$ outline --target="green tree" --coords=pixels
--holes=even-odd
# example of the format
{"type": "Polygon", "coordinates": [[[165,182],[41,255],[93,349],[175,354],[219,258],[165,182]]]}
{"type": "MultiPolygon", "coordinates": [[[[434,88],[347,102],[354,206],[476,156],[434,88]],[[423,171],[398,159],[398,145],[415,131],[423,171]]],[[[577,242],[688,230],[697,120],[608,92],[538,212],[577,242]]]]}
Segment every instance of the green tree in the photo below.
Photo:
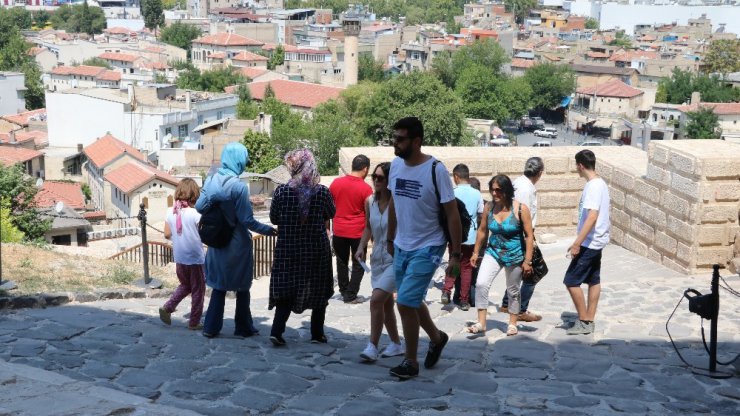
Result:
{"type": "Polygon", "coordinates": [[[610,41],[608,45],[612,46],[616,46],[621,48],[626,49],[632,48],[631,40],[627,36],[623,30],[618,30],[615,34],[615,38],[610,41]]]}
{"type": "Polygon", "coordinates": [[[162,5],[164,10],[186,10],[187,6],[187,0],[162,0],[162,5]]]}
{"type": "Polygon", "coordinates": [[[364,138],[362,132],[349,116],[349,112],[341,100],[330,100],[316,107],[311,118],[307,123],[306,130],[306,137],[310,143],[309,147],[313,149],[317,157],[318,166],[321,174],[328,175],[336,175],[339,170],[339,163],[338,152],[341,147],[350,147],[366,145],[373,145],[373,141],[364,138]]]}
{"type": "Polygon", "coordinates": [[[145,27],[156,32],[157,28],[164,26],[165,20],[163,11],[162,0],[141,0],[141,10],[144,21],[145,27]]]}
{"type": "Polygon", "coordinates": [[[190,57],[192,46],[192,41],[201,35],[201,30],[197,26],[183,23],[178,21],[162,29],[160,33],[160,40],[165,43],[185,49],[187,52],[187,56],[190,57]]]}
{"type": "Polygon", "coordinates": [[[241,84],[246,81],[244,77],[232,67],[226,67],[207,71],[201,71],[196,68],[188,69],[180,72],[176,82],[178,88],[202,91],[219,92],[223,92],[226,87],[241,84]]]}
{"type": "Polygon", "coordinates": [[[588,17],[585,22],[585,28],[587,29],[594,30],[598,30],[599,28],[599,22],[596,18],[588,17]]]}
{"type": "Polygon", "coordinates": [[[24,40],[14,20],[1,18],[5,10],[0,8],[0,71],[16,71],[24,73],[26,90],[24,95],[27,109],[34,109],[44,107],[44,96],[43,87],[41,81],[41,72],[40,68],[34,59],[27,53],[31,46],[24,40]]]}
{"type": "Polygon", "coordinates": [[[424,124],[426,145],[464,145],[463,139],[464,117],[462,100],[431,73],[415,71],[409,74],[400,75],[381,84],[377,93],[372,95],[359,109],[359,119],[362,123],[363,132],[367,138],[374,139],[379,136],[389,137],[392,132],[392,124],[398,119],[409,116],[419,117],[424,124]]]}
{"type": "Polygon", "coordinates": [[[376,82],[382,82],[385,78],[385,73],[383,67],[383,63],[380,61],[375,61],[372,54],[363,53],[358,56],[358,81],[366,80],[376,82]]]}
{"type": "Polygon", "coordinates": [[[60,30],[64,30],[71,33],[78,33],[82,32],[90,34],[100,34],[107,26],[105,14],[100,7],[88,7],[84,4],[81,5],[64,5],[59,7],[51,16],[51,24],[54,29],[60,30]]]}
{"type": "Polygon", "coordinates": [[[529,16],[531,10],[537,7],[537,0],[503,0],[507,11],[512,13],[515,15],[517,23],[523,23],[524,19],[529,16]]]}
{"type": "Polygon", "coordinates": [[[80,14],[80,32],[86,33],[93,36],[92,17],[88,4],[86,0],[83,2],[82,7],[80,14]]]}
{"type": "Polygon", "coordinates": [[[267,66],[269,70],[275,70],[276,67],[284,64],[285,52],[283,46],[279,44],[273,53],[269,58],[267,66]]]}
{"type": "Polygon", "coordinates": [[[263,100],[274,99],[276,98],[274,90],[269,82],[268,82],[263,95],[263,100]]]}
{"type": "Polygon", "coordinates": [[[33,12],[32,17],[33,15],[33,24],[36,28],[40,30],[44,29],[49,22],[51,18],[51,14],[47,11],[42,9],[37,11],[33,12]]]}
{"type": "Polygon", "coordinates": [[[270,136],[263,132],[257,132],[248,129],[245,132],[242,142],[248,149],[250,157],[248,171],[263,174],[279,166],[282,162],[279,154],[275,147],[271,142],[270,136]]]}
{"type": "Polygon", "coordinates": [[[656,96],[656,101],[674,104],[682,104],[690,101],[692,92],[699,92],[701,95],[701,100],[705,102],[735,102],[740,101],[740,89],[729,87],[724,84],[717,76],[711,76],[704,74],[696,74],[687,70],[685,71],[675,67],[670,78],[664,78],[659,81],[656,96]]]}
{"type": "Polygon", "coordinates": [[[45,232],[49,230],[51,224],[51,220],[41,218],[36,208],[34,198],[38,190],[35,184],[35,179],[25,174],[22,165],[4,166],[0,165],[0,199],[2,207],[8,209],[11,213],[10,222],[19,230],[24,234],[27,241],[38,241],[43,238],[45,232]]]}
{"type": "Polygon", "coordinates": [[[523,77],[530,86],[532,91],[532,106],[536,108],[552,108],[562,101],[563,97],[569,96],[575,91],[576,85],[576,78],[574,73],[570,67],[563,65],[557,65],[547,63],[536,65],[528,69],[523,77]]]}
{"type": "Polygon", "coordinates": [[[275,145],[278,153],[282,155],[298,146],[309,146],[310,143],[306,139],[307,126],[301,114],[292,111],[289,105],[281,102],[273,96],[266,95],[259,107],[261,112],[272,116],[272,132],[271,136],[273,145],[275,145]]]}
{"type": "Polygon", "coordinates": [[[726,74],[740,71],[740,39],[719,39],[711,42],[703,61],[703,70],[707,73],[715,73],[726,74]]]}
{"type": "Polygon", "coordinates": [[[702,107],[696,111],[687,113],[687,121],[684,132],[686,136],[691,139],[718,139],[721,135],[718,118],[711,107],[702,107]]]}
{"type": "Polygon", "coordinates": [[[82,63],[82,65],[92,66],[103,67],[108,69],[112,69],[112,66],[105,60],[101,58],[97,57],[86,58],[82,63]]]}
{"type": "Polygon", "coordinates": [[[4,206],[0,206],[0,222],[1,228],[0,241],[3,243],[17,243],[23,241],[25,236],[12,222],[10,209],[4,206]]]}
{"type": "Polygon", "coordinates": [[[249,88],[244,85],[240,85],[237,90],[237,94],[239,98],[236,109],[238,119],[246,119],[248,120],[255,119],[259,113],[259,106],[253,102],[249,88]]]}
{"type": "Polygon", "coordinates": [[[473,44],[461,47],[453,53],[443,52],[437,55],[432,62],[432,70],[444,84],[454,89],[457,79],[464,70],[472,66],[478,65],[489,68],[497,75],[500,74],[502,66],[510,60],[506,52],[496,41],[489,39],[475,41],[473,44]]]}
{"type": "Polygon", "coordinates": [[[533,91],[527,82],[519,78],[508,78],[501,76],[496,76],[491,69],[481,66],[474,66],[466,69],[461,75],[457,83],[455,92],[463,99],[463,106],[466,116],[471,118],[490,119],[495,120],[500,124],[511,118],[517,118],[527,113],[533,91]]]}

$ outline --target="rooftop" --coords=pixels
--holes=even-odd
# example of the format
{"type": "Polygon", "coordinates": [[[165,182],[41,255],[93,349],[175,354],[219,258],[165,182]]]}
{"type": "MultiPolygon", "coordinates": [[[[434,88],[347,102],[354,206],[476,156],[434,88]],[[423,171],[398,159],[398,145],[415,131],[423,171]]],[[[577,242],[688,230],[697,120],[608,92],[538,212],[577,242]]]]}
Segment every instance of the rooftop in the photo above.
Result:
{"type": "Polygon", "coordinates": [[[72,182],[45,181],[40,189],[35,196],[35,200],[37,207],[42,208],[53,207],[58,202],[63,202],[65,206],[69,207],[76,210],[81,210],[85,209],[84,196],[81,189],[81,184],[72,182]]]}
{"type": "Polygon", "coordinates": [[[631,75],[638,72],[635,68],[621,68],[609,66],[599,65],[573,64],[572,63],[571,67],[575,72],[588,73],[601,74],[624,75],[631,75]]]}
{"type": "Polygon", "coordinates": [[[678,107],[678,110],[684,112],[690,112],[697,111],[699,107],[704,108],[712,108],[714,113],[717,115],[740,115],[740,103],[717,103],[703,102],[698,104],[683,105],[678,107]]]}
{"type": "Polygon", "coordinates": [[[39,109],[33,110],[20,113],[17,114],[5,115],[0,116],[0,118],[12,123],[22,126],[28,126],[31,121],[45,120],[46,116],[46,108],[41,108],[39,109]]]}
{"type": "Polygon", "coordinates": [[[266,57],[252,52],[246,51],[242,51],[236,55],[231,58],[232,60],[241,61],[267,61],[270,60],[266,57]]]}
{"type": "Polygon", "coordinates": [[[292,106],[310,109],[314,108],[320,104],[330,100],[338,98],[344,88],[334,87],[305,82],[282,80],[271,80],[273,81],[255,82],[248,84],[253,99],[261,100],[264,99],[264,91],[269,83],[277,99],[292,106]]]}
{"type": "Polygon", "coordinates": [[[623,98],[630,98],[645,94],[642,90],[630,86],[620,80],[615,80],[617,79],[589,87],[585,87],[577,89],[576,93],[588,95],[623,98]]]}
{"type": "Polygon", "coordinates": [[[263,42],[236,34],[230,33],[218,33],[220,34],[208,35],[193,40],[193,43],[206,44],[220,46],[261,46],[265,44],[263,42]]]}
{"type": "Polygon", "coordinates": [[[131,161],[105,175],[105,180],[109,182],[120,190],[125,193],[129,193],[139,188],[154,179],[158,179],[176,186],[179,181],[174,177],[149,165],[147,165],[135,161],[131,161]]]}
{"type": "Polygon", "coordinates": [[[146,162],[146,156],[131,146],[125,143],[108,133],[83,149],[83,152],[96,167],[101,168],[125,153],[129,154],[136,159],[146,162]]]}
{"type": "Polygon", "coordinates": [[[22,163],[44,155],[41,152],[21,147],[0,146],[0,163],[6,166],[10,166],[20,163],[22,163]]]}
{"type": "Polygon", "coordinates": [[[136,55],[120,53],[107,52],[98,56],[99,58],[111,61],[134,62],[142,57],[136,55]]]}
{"type": "MultiPolygon", "coordinates": [[[[48,134],[43,131],[33,130],[31,131],[16,131],[14,135],[15,135],[15,143],[24,143],[30,141],[34,141],[36,147],[41,147],[48,143],[48,134]]],[[[11,133],[0,133],[0,143],[7,144],[11,143],[11,133]]]]}

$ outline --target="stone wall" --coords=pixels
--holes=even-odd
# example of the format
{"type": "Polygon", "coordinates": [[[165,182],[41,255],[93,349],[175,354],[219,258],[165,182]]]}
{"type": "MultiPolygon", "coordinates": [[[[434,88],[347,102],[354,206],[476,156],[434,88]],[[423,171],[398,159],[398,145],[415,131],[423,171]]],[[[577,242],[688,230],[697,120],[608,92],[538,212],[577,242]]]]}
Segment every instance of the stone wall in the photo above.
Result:
{"type": "MultiPolygon", "coordinates": [[[[740,146],[720,141],[670,141],[651,143],[650,153],[631,147],[607,147],[593,148],[597,158],[597,171],[609,184],[612,203],[612,242],[678,271],[692,273],[709,268],[714,262],[727,265],[733,257],[733,244],[739,231],[738,216],[740,209],[740,146]]],[[[520,175],[526,159],[532,156],[541,156],[545,163],[545,174],[537,185],[539,202],[537,233],[552,233],[562,236],[574,236],[577,219],[577,208],[584,181],[576,173],[574,156],[582,147],[527,148],[427,147],[423,150],[442,160],[450,171],[458,162],[467,164],[472,175],[480,179],[485,193],[488,181],[494,174],[503,173],[515,178],[520,175]]],[[[366,154],[371,160],[372,165],[393,159],[393,149],[389,147],[342,148],[339,155],[341,173],[349,171],[352,158],[358,154],[366,154]]]]}

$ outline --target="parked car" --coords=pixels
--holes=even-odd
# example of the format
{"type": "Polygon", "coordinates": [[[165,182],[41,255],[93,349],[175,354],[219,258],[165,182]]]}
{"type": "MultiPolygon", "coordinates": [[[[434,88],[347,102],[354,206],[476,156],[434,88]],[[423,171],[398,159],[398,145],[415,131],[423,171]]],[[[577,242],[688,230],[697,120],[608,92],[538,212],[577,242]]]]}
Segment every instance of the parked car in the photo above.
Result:
{"type": "Polygon", "coordinates": [[[557,138],[558,134],[557,130],[555,128],[547,127],[534,131],[534,135],[540,137],[553,138],[557,138]]]}
{"type": "Polygon", "coordinates": [[[490,146],[495,147],[507,147],[511,146],[511,144],[510,140],[503,138],[497,138],[489,141],[490,146]]]}
{"type": "Polygon", "coordinates": [[[596,141],[583,141],[578,144],[578,146],[582,146],[591,147],[596,146],[600,146],[604,145],[600,142],[596,141]]]}
{"type": "Polygon", "coordinates": [[[553,145],[552,141],[546,140],[541,140],[543,141],[538,141],[533,144],[533,147],[552,147],[553,145]]]}
{"type": "Polygon", "coordinates": [[[540,117],[532,117],[531,119],[533,124],[538,127],[540,128],[544,128],[545,124],[545,121],[540,117]]]}

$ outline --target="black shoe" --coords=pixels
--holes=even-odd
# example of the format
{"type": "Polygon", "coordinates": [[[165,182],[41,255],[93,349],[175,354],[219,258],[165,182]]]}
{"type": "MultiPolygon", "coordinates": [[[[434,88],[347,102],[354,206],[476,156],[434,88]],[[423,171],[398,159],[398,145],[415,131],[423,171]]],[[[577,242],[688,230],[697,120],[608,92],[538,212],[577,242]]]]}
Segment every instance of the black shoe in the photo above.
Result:
{"type": "Polygon", "coordinates": [[[390,374],[397,377],[402,380],[406,380],[418,376],[419,371],[418,367],[415,367],[411,361],[405,358],[400,365],[391,369],[390,370],[390,374]]]}
{"type": "Polygon", "coordinates": [[[270,338],[269,338],[273,345],[277,347],[284,346],[287,344],[285,340],[281,336],[277,335],[271,335],[270,338]]]}
{"type": "Polygon", "coordinates": [[[257,331],[245,332],[241,331],[235,331],[234,334],[234,336],[245,338],[257,335],[260,333],[257,331]]]}
{"type": "Polygon", "coordinates": [[[444,305],[446,305],[450,303],[450,297],[449,293],[443,292],[441,296],[441,303],[444,305]]]}
{"type": "Polygon", "coordinates": [[[219,334],[209,333],[203,330],[202,334],[204,337],[209,338],[213,338],[217,336],[219,334]]]}
{"type": "Polygon", "coordinates": [[[430,342],[428,351],[425,359],[424,366],[425,368],[430,369],[436,365],[441,355],[442,351],[446,345],[449,339],[448,335],[444,332],[440,330],[439,334],[441,338],[441,343],[438,345],[433,344],[435,343],[430,342]]]}
{"type": "Polygon", "coordinates": [[[318,344],[322,343],[324,344],[328,343],[328,340],[326,336],[324,335],[323,335],[316,337],[312,337],[311,341],[310,342],[314,344],[318,344]]]}

